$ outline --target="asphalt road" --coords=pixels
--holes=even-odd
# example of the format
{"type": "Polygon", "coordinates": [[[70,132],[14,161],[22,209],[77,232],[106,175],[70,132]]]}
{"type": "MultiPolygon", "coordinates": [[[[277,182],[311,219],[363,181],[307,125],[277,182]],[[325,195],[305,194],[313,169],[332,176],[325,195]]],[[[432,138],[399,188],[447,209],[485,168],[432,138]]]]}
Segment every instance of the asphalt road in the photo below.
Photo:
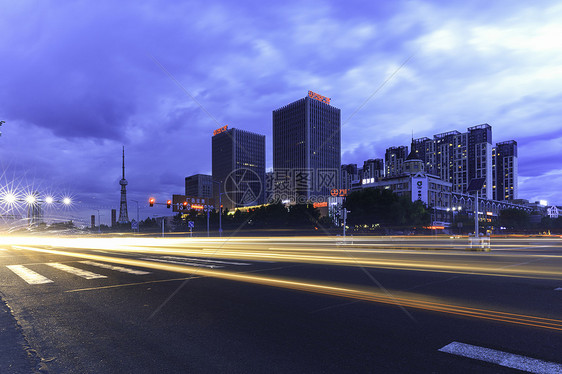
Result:
{"type": "Polygon", "coordinates": [[[0,329],[0,373],[267,373],[508,373],[517,371],[489,361],[527,362],[527,369],[542,372],[561,372],[554,363],[562,364],[562,289],[562,255],[561,239],[493,240],[491,252],[466,251],[465,239],[357,238],[344,244],[337,238],[262,238],[226,240],[90,239],[8,238],[0,246],[0,329]],[[439,351],[454,342],[474,346],[456,351],[469,351],[479,359],[439,351]],[[500,351],[501,360],[485,348],[500,351]]]}

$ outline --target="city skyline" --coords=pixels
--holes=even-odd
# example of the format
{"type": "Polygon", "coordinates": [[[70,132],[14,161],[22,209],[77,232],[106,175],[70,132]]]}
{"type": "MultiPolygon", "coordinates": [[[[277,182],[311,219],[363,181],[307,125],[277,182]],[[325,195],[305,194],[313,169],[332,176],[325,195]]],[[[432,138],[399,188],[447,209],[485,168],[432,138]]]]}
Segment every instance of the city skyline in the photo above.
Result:
{"type": "MultiPolygon", "coordinates": [[[[109,209],[119,206],[120,155],[123,144],[127,147],[128,197],[143,202],[153,195],[160,201],[184,190],[184,177],[197,173],[211,174],[211,131],[225,125],[266,135],[266,169],[272,169],[271,111],[304,96],[310,90],[331,98],[334,105],[342,110],[342,164],[355,163],[383,157],[386,147],[409,143],[413,129],[415,138],[489,122],[494,129],[494,140],[517,140],[519,156],[519,197],[562,204],[562,171],[557,160],[562,156],[559,103],[562,54],[557,38],[562,6],[547,1],[539,7],[500,1],[492,5],[474,1],[457,8],[438,1],[426,2],[385,2],[373,5],[356,4],[345,7],[331,3],[308,5],[292,2],[269,10],[256,8],[248,1],[233,7],[227,3],[170,5],[149,3],[144,7],[125,2],[116,6],[104,1],[86,7],[79,3],[51,5],[28,2],[7,5],[0,19],[6,31],[0,38],[0,65],[5,77],[0,93],[0,119],[7,121],[2,128],[0,155],[4,179],[42,190],[70,193],[89,217],[95,207],[109,209]]],[[[141,219],[153,212],[143,210],[141,219]]],[[[110,223],[108,213],[102,223],[110,223]]]]}

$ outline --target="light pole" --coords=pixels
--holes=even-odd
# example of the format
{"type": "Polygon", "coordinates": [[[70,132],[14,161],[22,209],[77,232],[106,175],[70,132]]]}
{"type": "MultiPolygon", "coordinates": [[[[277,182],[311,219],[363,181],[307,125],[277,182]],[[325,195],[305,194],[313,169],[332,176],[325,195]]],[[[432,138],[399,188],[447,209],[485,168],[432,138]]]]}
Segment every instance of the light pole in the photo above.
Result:
{"type": "Polygon", "coordinates": [[[343,238],[345,242],[346,236],[346,226],[347,214],[352,212],[348,211],[346,208],[343,208],[343,238]]]}
{"type": "Polygon", "coordinates": [[[213,183],[215,183],[219,184],[219,237],[222,237],[222,201],[221,196],[222,198],[222,191],[221,193],[222,187],[222,181],[218,181],[212,180],[213,183]]]}
{"type": "Polygon", "coordinates": [[[98,213],[98,233],[101,233],[101,224],[100,215],[100,211],[99,209],[95,209],[98,213]]]}
{"type": "Polygon", "coordinates": [[[153,217],[157,217],[161,218],[162,233],[162,237],[166,236],[165,235],[165,216],[153,215],[153,217]]]}
{"type": "Polygon", "coordinates": [[[137,207],[137,233],[140,232],[139,214],[139,202],[136,200],[131,199],[130,201],[135,202],[137,207]]]}
{"type": "Polygon", "coordinates": [[[206,212],[207,218],[207,234],[208,238],[210,236],[209,227],[209,221],[210,213],[212,206],[213,205],[205,205],[204,210],[206,212]]]}
{"type": "Polygon", "coordinates": [[[480,191],[476,190],[475,205],[475,237],[478,238],[479,238],[479,192],[480,191]]]}

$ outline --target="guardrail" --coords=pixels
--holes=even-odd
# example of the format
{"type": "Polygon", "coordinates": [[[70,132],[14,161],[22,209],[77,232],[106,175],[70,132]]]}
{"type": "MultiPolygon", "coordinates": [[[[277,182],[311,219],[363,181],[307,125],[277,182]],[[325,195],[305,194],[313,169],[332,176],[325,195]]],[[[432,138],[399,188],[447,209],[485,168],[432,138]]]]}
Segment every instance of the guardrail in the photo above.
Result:
{"type": "Polygon", "coordinates": [[[490,242],[490,238],[489,236],[486,236],[482,237],[469,237],[469,248],[467,249],[473,250],[490,251],[491,249],[490,242]]]}

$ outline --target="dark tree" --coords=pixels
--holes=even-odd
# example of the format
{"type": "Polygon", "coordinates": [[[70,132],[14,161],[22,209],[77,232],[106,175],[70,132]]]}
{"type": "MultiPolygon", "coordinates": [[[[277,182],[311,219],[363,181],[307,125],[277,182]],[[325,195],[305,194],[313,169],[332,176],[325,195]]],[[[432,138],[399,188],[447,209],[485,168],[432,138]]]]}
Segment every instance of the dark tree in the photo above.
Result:
{"type": "Polygon", "coordinates": [[[512,208],[508,209],[500,210],[498,222],[500,226],[506,227],[507,229],[520,230],[528,229],[530,221],[530,215],[525,211],[517,209],[512,208]]]}
{"type": "Polygon", "coordinates": [[[426,206],[420,201],[413,202],[408,198],[404,196],[399,196],[389,190],[369,188],[353,192],[347,197],[344,205],[351,213],[348,218],[349,225],[376,225],[390,227],[408,227],[428,225],[430,221],[430,213],[426,206]]]}

